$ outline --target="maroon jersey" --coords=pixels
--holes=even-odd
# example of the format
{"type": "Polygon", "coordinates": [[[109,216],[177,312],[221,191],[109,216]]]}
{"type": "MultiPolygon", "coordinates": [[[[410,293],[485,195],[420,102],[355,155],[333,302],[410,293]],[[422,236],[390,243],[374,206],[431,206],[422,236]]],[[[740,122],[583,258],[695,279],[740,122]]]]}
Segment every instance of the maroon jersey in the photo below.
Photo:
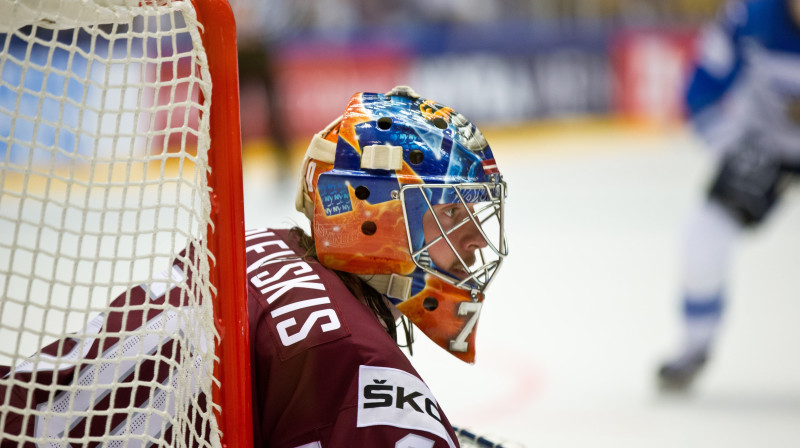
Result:
{"type": "Polygon", "coordinates": [[[294,237],[288,230],[262,230],[248,231],[246,239],[253,384],[254,440],[257,447],[284,448],[371,447],[441,448],[458,446],[457,439],[447,419],[428,388],[373,313],[348,290],[335,273],[320,265],[316,260],[303,257],[294,237]]]}
{"type": "MultiPolygon", "coordinates": [[[[456,436],[435,398],[371,310],[346,288],[337,275],[313,259],[305,258],[289,230],[258,230],[247,232],[247,268],[252,367],[254,443],[256,447],[287,448],[370,447],[429,448],[458,447],[456,436]]],[[[172,415],[166,384],[175,380],[173,359],[181,359],[179,351],[192,349],[168,335],[185,333],[191,319],[178,317],[176,310],[194,301],[190,256],[183,254],[174,263],[168,275],[177,283],[186,282],[188,288],[170,288],[144,285],[127,290],[110,304],[108,311],[92,319],[83,335],[106,333],[106,337],[58,340],[40,351],[36,368],[29,360],[13,368],[0,366],[0,378],[17,380],[0,383],[0,406],[7,405],[0,418],[2,438],[0,448],[17,447],[17,435],[88,441],[80,446],[101,446],[105,437],[173,440],[176,425],[182,425],[180,433],[209,434],[209,428],[190,416],[172,415]],[[21,408],[41,411],[24,418],[21,408]],[[67,362],[46,363],[57,356],[67,362]],[[142,410],[155,408],[163,412],[149,413],[142,410]],[[50,414],[45,425],[42,411],[50,414]],[[54,383],[63,386],[52,393],[54,383]],[[137,362],[138,354],[149,355],[137,362]]],[[[194,363],[193,412],[210,413],[197,379],[209,374],[202,363],[194,363]]],[[[208,443],[193,441],[190,446],[208,443]]]]}

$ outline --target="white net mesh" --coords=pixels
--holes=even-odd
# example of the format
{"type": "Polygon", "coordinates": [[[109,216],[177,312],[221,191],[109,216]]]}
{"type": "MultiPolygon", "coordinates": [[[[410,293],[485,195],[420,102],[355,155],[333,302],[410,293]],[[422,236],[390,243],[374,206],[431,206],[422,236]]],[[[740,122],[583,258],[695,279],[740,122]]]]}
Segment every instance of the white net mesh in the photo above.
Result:
{"type": "Polygon", "coordinates": [[[1,446],[208,446],[218,444],[217,429],[210,403],[215,340],[209,276],[210,256],[204,237],[210,221],[209,189],[207,184],[209,137],[208,115],[211,85],[196,14],[189,1],[139,5],[139,1],[33,0],[1,0],[0,9],[0,123],[0,153],[3,157],[0,185],[0,366],[0,410],[1,446]]]}

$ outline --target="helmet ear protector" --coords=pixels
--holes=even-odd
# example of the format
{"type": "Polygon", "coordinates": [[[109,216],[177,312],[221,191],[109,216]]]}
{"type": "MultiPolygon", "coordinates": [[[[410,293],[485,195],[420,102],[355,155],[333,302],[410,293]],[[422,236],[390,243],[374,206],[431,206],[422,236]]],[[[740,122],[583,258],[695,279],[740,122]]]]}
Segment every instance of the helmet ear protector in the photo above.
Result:
{"type": "Polygon", "coordinates": [[[343,115],[313,137],[303,163],[295,206],[309,218],[319,260],[326,267],[356,274],[391,300],[404,315],[437,344],[465,362],[474,362],[474,338],[485,291],[508,253],[503,225],[506,187],[489,147],[479,130],[462,116],[446,106],[421,98],[409,88],[400,86],[386,94],[358,93],[352,97],[343,115]]]}

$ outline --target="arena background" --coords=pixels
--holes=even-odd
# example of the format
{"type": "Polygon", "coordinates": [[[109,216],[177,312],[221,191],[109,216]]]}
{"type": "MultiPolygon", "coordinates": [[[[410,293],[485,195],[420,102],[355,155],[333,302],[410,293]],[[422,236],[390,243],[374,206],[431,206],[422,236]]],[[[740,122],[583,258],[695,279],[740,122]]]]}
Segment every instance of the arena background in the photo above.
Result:
{"type": "MultiPolygon", "coordinates": [[[[664,397],[657,390],[654,374],[660,361],[675,349],[680,321],[678,247],[684,218],[700,201],[711,170],[711,158],[683,122],[682,93],[699,26],[716,14],[720,1],[642,0],[430,0],[409,2],[328,0],[259,2],[240,23],[240,42],[246,50],[256,42],[270,54],[281,119],[270,121],[266,88],[251,76],[242,79],[242,110],[246,164],[246,219],[248,226],[304,224],[304,218],[292,209],[294,173],[310,136],[340,114],[349,95],[360,90],[384,92],[397,84],[408,84],[424,95],[456,108],[483,129],[509,185],[507,224],[511,254],[490,291],[478,331],[477,364],[469,367],[448,356],[419,333],[412,360],[454,423],[529,447],[797,447],[800,440],[800,296],[800,207],[797,188],[792,189],[767,226],[746,237],[735,256],[727,319],[712,363],[689,397],[664,397]],[[286,176],[270,124],[278,121],[287,133],[276,137],[291,153],[286,176]]],[[[235,6],[240,15],[254,5],[238,0],[235,6]]]]}

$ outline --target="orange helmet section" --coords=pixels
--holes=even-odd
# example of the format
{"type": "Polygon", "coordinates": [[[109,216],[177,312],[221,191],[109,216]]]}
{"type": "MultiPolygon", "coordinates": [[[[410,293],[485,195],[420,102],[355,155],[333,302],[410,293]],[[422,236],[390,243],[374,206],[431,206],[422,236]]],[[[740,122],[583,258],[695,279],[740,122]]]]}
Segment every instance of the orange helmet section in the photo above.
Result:
{"type": "Polygon", "coordinates": [[[474,364],[475,356],[475,337],[477,329],[477,322],[483,303],[484,296],[478,293],[478,300],[472,300],[469,292],[445,282],[436,276],[426,275],[425,288],[409,299],[396,306],[413,323],[418,327],[426,329],[425,334],[438,345],[463,361],[474,364]]]}
{"type": "Polygon", "coordinates": [[[408,276],[416,267],[409,254],[407,235],[401,204],[398,200],[373,205],[356,197],[355,188],[351,185],[348,192],[353,209],[351,212],[327,216],[319,199],[315,200],[315,207],[313,229],[319,259],[325,266],[358,274],[388,274],[395,273],[408,276]]]}

